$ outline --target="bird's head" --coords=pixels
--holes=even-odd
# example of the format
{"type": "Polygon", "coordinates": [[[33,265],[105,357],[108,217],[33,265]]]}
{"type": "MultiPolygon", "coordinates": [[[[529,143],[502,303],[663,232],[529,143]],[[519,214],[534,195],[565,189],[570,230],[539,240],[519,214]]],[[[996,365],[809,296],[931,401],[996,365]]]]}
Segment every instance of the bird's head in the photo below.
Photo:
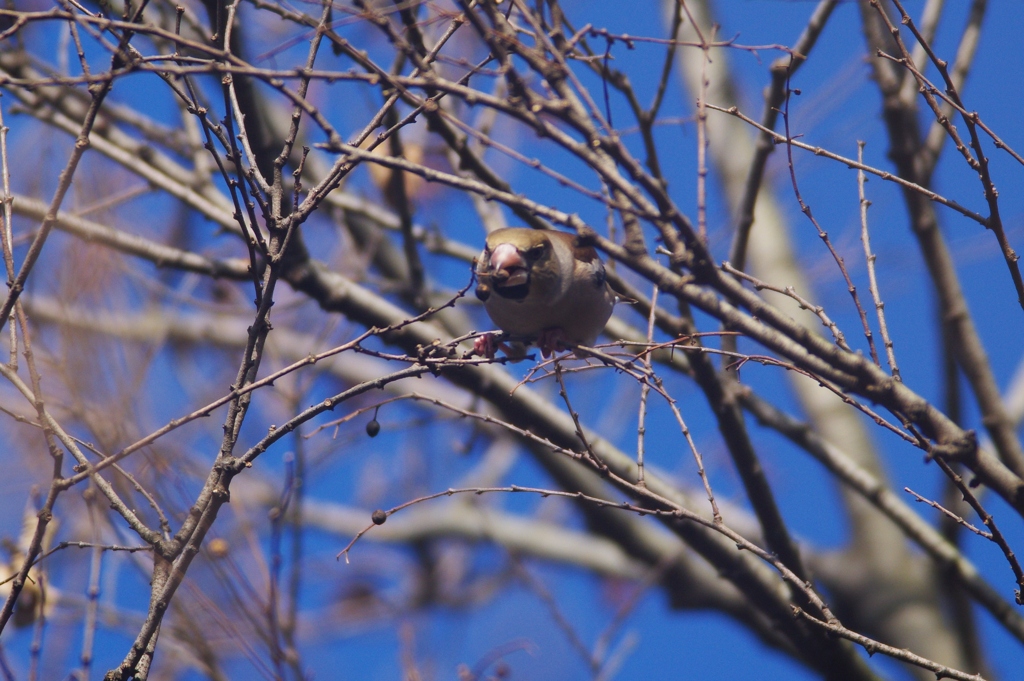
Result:
{"type": "Polygon", "coordinates": [[[507,228],[494,231],[488,236],[485,248],[477,260],[476,272],[479,282],[476,291],[477,298],[486,301],[493,291],[504,298],[519,300],[525,299],[534,286],[544,287],[548,272],[554,273],[554,266],[551,241],[548,235],[541,231],[522,228],[507,228]]]}

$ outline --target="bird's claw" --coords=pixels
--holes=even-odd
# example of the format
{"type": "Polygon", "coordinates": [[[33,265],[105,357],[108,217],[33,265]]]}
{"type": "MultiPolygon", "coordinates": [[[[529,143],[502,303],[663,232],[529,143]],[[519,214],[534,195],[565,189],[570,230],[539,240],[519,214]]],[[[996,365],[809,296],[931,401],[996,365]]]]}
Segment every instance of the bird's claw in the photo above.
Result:
{"type": "Polygon", "coordinates": [[[479,336],[475,341],[470,356],[477,355],[491,360],[495,359],[496,354],[499,350],[505,353],[505,361],[517,363],[534,357],[527,354],[524,342],[516,340],[505,342],[508,337],[505,333],[491,332],[479,336]]]}
{"type": "Polygon", "coordinates": [[[565,336],[564,331],[560,328],[549,328],[541,332],[536,342],[541,352],[542,356],[546,359],[556,352],[572,349],[565,336]]]}
{"type": "Polygon", "coordinates": [[[473,350],[473,354],[478,355],[487,359],[494,359],[497,351],[503,347],[503,343],[498,340],[498,334],[492,333],[487,333],[480,336],[474,341],[473,350]]]}
{"type": "MultiPolygon", "coordinates": [[[[499,350],[504,351],[512,361],[520,361],[526,357],[524,342],[513,342],[511,347],[503,341],[504,334],[490,332],[479,336],[474,342],[472,354],[493,360],[499,350]]],[[[540,350],[542,355],[545,359],[551,357],[555,352],[574,350],[573,346],[567,339],[563,330],[559,328],[549,328],[541,332],[534,342],[540,350]]]]}

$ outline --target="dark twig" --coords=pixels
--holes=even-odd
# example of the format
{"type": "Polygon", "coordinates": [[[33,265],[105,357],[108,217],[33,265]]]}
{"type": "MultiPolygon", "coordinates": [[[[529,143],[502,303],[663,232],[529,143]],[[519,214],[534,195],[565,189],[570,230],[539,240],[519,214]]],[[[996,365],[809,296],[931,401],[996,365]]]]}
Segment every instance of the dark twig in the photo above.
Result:
{"type": "Polygon", "coordinates": [[[963,496],[963,498],[975,511],[992,534],[988,538],[996,544],[1003,553],[1014,575],[1018,588],[1015,592],[1015,599],[1018,605],[1024,605],[1024,573],[1013,551],[1002,533],[998,528],[992,515],[987,512],[971,489],[969,484],[965,483],[962,477],[946,462],[938,458],[937,463],[946,475],[956,486],[963,496]]]}
{"type": "Polygon", "coordinates": [[[953,521],[980,536],[991,541],[993,538],[991,533],[981,530],[965,520],[965,519],[949,510],[937,502],[926,498],[914,491],[908,487],[904,487],[904,491],[915,497],[916,501],[923,503],[937,510],[953,521]]]}
{"type": "Polygon", "coordinates": [[[762,185],[768,158],[776,146],[773,134],[779,111],[787,95],[788,84],[796,71],[805,63],[834,9],[839,0],[821,0],[789,55],[780,57],[770,66],[771,84],[766,95],[754,157],[750,162],[742,198],[739,205],[737,227],[730,247],[729,260],[739,270],[746,270],[746,256],[750,230],[754,222],[754,210],[762,185]]]}
{"type": "Polygon", "coordinates": [[[835,249],[828,235],[822,228],[809,207],[803,199],[799,189],[793,160],[789,114],[789,108],[792,92],[787,79],[787,90],[782,115],[787,143],[787,156],[789,173],[794,193],[803,213],[810,221],[816,230],[819,237],[825,244],[833,258],[843,277],[861,321],[872,359],[876,365],[881,365],[875,346],[871,329],[865,312],[860,302],[856,289],[846,268],[844,260],[835,249]]]}
{"type": "MultiPolygon", "coordinates": [[[[955,128],[946,118],[936,100],[929,91],[925,82],[921,81],[923,96],[939,122],[943,125],[970,167],[978,173],[984,192],[989,211],[985,226],[992,231],[996,238],[1017,292],[1019,305],[1024,309],[1024,281],[1018,263],[1019,257],[1009,243],[1000,215],[997,190],[992,179],[988,160],[982,147],[975,120],[971,114],[961,114],[970,136],[970,147],[974,152],[973,158],[967,147],[961,140],[955,128]]],[[[900,13],[902,23],[909,28],[941,75],[945,83],[947,94],[962,112],[965,108],[947,68],[947,62],[938,58],[925,38],[921,34],[899,0],[891,0],[900,13]]],[[[916,73],[911,55],[904,44],[899,32],[889,19],[888,15],[879,8],[879,14],[886,23],[907,65],[916,73]]]]}

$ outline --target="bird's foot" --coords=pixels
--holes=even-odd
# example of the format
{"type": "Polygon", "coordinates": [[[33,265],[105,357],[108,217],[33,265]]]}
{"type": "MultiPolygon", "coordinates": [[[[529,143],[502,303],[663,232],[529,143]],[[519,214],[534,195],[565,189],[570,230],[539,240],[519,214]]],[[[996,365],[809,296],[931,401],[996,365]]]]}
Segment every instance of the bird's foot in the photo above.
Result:
{"type": "Polygon", "coordinates": [[[474,341],[473,350],[473,354],[489,359],[494,359],[498,350],[504,348],[504,344],[499,339],[499,334],[493,333],[487,333],[480,336],[474,341]]]}
{"type": "Polygon", "coordinates": [[[480,356],[491,360],[495,359],[496,354],[499,350],[504,352],[507,361],[515,363],[534,357],[527,354],[527,346],[522,341],[516,340],[505,342],[508,337],[505,333],[491,332],[479,336],[474,342],[473,349],[469,356],[480,356]]]}
{"type": "Polygon", "coordinates": [[[548,358],[557,351],[570,350],[572,348],[565,336],[564,331],[560,328],[549,328],[541,332],[536,342],[544,358],[548,358]]]}

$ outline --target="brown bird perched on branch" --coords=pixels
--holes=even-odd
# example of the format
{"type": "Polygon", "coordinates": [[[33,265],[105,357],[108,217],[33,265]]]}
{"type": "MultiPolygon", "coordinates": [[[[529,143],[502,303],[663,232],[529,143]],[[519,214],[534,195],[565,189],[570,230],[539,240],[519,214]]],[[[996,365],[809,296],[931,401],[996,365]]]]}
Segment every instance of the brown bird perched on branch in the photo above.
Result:
{"type": "MultiPolygon", "coordinates": [[[[545,358],[557,349],[568,349],[576,345],[592,346],[609,319],[617,298],[606,279],[605,267],[596,250],[586,239],[569,233],[525,228],[501,228],[488,235],[485,247],[475,262],[475,273],[479,283],[475,291],[493,322],[514,341],[521,343],[536,342],[545,358]]],[[[475,351],[481,355],[492,358],[499,347],[493,335],[489,334],[476,340],[475,351]]]]}

